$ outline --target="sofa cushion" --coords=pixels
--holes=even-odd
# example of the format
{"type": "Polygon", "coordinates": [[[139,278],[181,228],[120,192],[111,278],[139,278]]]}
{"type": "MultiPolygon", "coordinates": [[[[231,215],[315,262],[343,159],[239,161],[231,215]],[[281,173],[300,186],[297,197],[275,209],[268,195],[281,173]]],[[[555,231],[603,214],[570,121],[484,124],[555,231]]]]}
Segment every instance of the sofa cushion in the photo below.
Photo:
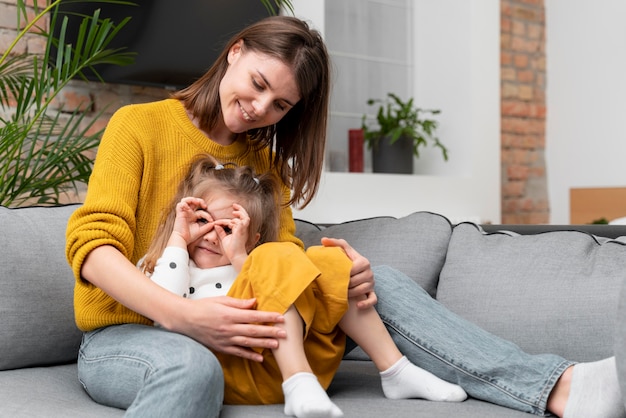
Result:
{"type": "MultiPolygon", "coordinates": [[[[328,391],[333,401],[343,410],[347,417],[371,418],[384,416],[420,418],[447,418],[451,417],[474,418],[533,418],[532,415],[472,399],[461,403],[449,402],[433,402],[416,399],[394,400],[384,398],[380,385],[380,376],[371,362],[343,361],[328,391]]],[[[60,366],[33,368],[5,371],[0,373],[0,417],[21,418],[43,417],[48,418],[65,418],[69,417],[90,418],[106,418],[123,417],[125,411],[98,404],[91,400],[77,379],[77,364],[60,366]]],[[[269,418],[284,417],[284,405],[280,404],[270,405],[224,405],[219,418],[269,418]]],[[[184,404],[181,404],[181,412],[176,416],[184,416],[184,404]]]]}
{"type": "Polygon", "coordinates": [[[0,247],[2,251],[0,267],[0,340],[0,370],[39,365],[53,364],[76,360],[81,334],[75,325],[73,310],[73,275],[65,257],[65,231],[69,215],[79,206],[69,205],[60,207],[36,207],[13,209],[0,207],[0,247]]]}
{"type": "Polygon", "coordinates": [[[96,403],[89,396],[82,386],[77,377],[77,365],[73,363],[64,365],[44,367],[34,367],[0,372],[0,417],[31,418],[35,417],[56,418],[78,417],[83,418],[108,418],[123,417],[125,411],[96,403]]]}
{"type": "Polygon", "coordinates": [[[307,247],[311,245],[320,245],[321,237],[343,238],[356,250],[368,259],[372,266],[387,265],[396,268],[415,280],[434,297],[436,292],[438,278],[445,256],[452,229],[450,221],[443,216],[427,212],[417,212],[401,218],[385,217],[378,217],[352,221],[333,225],[321,230],[308,223],[297,222],[297,234],[307,247]]]}
{"type": "Polygon", "coordinates": [[[448,308],[491,332],[514,342],[529,353],[554,353],[576,361],[591,361],[612,355],[616,313],[619,290],[626,275],[626,244],[617,240],[599,239],[586,233],[573,231],[550,232],[533,235],[519,235],[507,232],[486,234],[475,225],[465,223],[456,226],[453,231],[445,264],[441,273],[437,297],[448,308]]]}

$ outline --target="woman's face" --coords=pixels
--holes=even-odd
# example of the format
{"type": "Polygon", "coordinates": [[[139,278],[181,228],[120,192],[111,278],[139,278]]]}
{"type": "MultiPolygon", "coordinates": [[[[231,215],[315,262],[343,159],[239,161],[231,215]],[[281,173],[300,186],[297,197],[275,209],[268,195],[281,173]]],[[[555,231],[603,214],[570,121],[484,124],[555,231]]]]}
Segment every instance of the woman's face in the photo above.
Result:
{"type": "Polygon", "coordinates": [[[231,48],[228,55],[229,66],[220,84],[219,90],[222,112],[226,128],[233,133],[241,133],[251,129],[264,127],[272,125],[280,121],[291,108],[301,99],[298,88],[292,69],[280,60],[251,50],[243,51],[241,41],[231,48]]]}

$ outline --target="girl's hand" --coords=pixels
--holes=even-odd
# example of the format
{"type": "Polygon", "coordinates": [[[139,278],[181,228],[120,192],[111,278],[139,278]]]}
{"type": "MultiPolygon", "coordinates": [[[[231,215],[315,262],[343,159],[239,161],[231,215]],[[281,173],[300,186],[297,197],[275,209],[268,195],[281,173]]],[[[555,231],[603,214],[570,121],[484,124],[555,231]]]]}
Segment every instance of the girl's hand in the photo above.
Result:
{"type": "Polygon", "coordinates": [[[346,254],[353,262],[350,274],[350,280],[348,292],[348,297],[353,298],[362,299],[357,302],[357,307],[363,309],[373,307],[377,302],[377,297],[374,291],[375,283],[373,273],[368,259],[364,257],[355,250],[343,239],[328,238],[324,237],[321,241],[322,245],[329,247],[339,247],[343,249],[346,254]]]}
{"type": "Polygon", "coordinates": [[[239,204],[233,202],[233,217],[230,219],[219,219],[213,222],[214,227],[220,240],[222,249],[232,264],[240,269],[248,254],[249,232],[250,218],[246,210],[239,204]]]}
{"type": "Polygon", "coordinates": [[[185,248],[190,243],[194,241],[210,231],[213,227],[213,220],[206,210],[207,206],[203,199],[192,197],[184,197],[176,206],[176,216],[172,236],[169,244],[173,245],[177,244],[185,248]]]}

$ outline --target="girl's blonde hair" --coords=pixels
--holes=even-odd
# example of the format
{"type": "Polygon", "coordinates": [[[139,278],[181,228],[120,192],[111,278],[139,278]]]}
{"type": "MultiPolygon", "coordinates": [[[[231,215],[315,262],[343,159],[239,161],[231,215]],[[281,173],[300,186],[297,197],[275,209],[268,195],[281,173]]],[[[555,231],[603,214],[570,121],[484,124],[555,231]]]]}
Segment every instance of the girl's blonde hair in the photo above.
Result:
{"type": "Polygon", "coordinates": [[[271,162],[277,168],[282,181],[291,188],[292,194],[288,205],[297,204],[304,208],[310,202],[318,190],[323,164],[327,125],[330,89],[330,58],[320,33],[310,28],[307,23],[295,17],[283,16],[273,16],[252,24],[231,38],[211,68],[200,78],[190,86],[173,94],[197,119],[202,130],[210,131],[222,118],[219,94],[219,85],[228,67],[228,51],[241,40],[243,53],[249,50],[279,59],[293,70],[301,98],[295,106],[275,125],[248,131],[249,137],[255,149],[267,147],[274,150],[271,162]]]}
{"type": "Polygon", "coordinates": [[[238,166],[232,163],[221,164],[212,156],[203,154],[199,156],[192,162],[186,175],[179,185],[177,192],[167,207],[160,224],[149,248],[140,266],[144,273],[152,273],[157,260],[162,254],[173,231],[176,214],[176,205],[185,197],[191,196],[203,198],[211,193],[230,194],[237,199],[237,203],[244,207],[250,218],[249,230],[250,242],[246,245],[250,248],[263,243],[277,240],[279,225],[279,188],[277,180],[272,173],[268,173],[257,176],[253,169],[248,166],[238,166]],[[259,239],[255,244],[256,232],[260,235],[259,239]]]}

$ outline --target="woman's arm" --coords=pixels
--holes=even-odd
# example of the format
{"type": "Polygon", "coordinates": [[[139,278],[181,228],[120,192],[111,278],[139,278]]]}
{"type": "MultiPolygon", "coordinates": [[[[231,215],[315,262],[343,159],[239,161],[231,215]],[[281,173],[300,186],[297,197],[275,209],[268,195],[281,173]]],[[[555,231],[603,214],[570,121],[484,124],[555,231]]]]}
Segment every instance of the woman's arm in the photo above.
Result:
{"type": "Polygon", "coordinates": [[[215,351],[238,356],[255,361],[262,361],[262,356],[251,349],[255,347],[266,348],[277,348],[279,338],[286,338],[285,332],[278,327],[266,325],[255,325],[262,323],[281,323],[285,320],[279,313],[258,311],[254,309],[255,299],[241,300],[228,297],[207,298],[198,300],[190,300],[176,295],[154,283],[121,254],[115,247],[106,245],[98,247],[89,253],[81,269],[82,277],[130,309],[151,319],[160,324],[163,328],[189,336],[215,351]]]}

